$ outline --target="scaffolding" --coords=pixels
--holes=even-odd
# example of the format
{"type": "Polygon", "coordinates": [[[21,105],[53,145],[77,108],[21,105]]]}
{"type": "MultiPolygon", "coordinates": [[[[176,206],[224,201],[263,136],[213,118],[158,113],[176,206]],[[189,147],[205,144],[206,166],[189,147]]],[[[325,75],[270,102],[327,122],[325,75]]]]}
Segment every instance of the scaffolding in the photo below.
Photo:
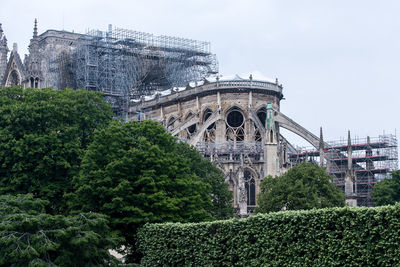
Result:
{"type": "Polygon", "coordinates": [[[126,113],[130,99],[137,99],[144,95],[150,95],[160,90],[164,90],[176,86],[186,86],[190,81],[199,80],[218,72],[218,66],[215,55],[210,52],[210,43],[188,39],[161,35],[161,36],[113,27],[109,25],[108,31],[92,30],[77,40],[75,65],[76,87],[89,90],[100,91],[106,94],[117,113],[126,113]]]}
{"type": "MultiPolygon", "coordinates": [[[[334,183],[344,191],[345,177],[348,166],[349,152],[351,153],[352,169],[355,175],[354,180],[354,190],[358,206],[373,206],[371,195],[373,187],[377,182],[390,177],[391,172],[398,169],[398,145],[396,135],[388,134],[372,138],[354,138],[350,140],[351,150],[347,139],[343,140],[327,142],[329,145],[324,151],[326,163],[322,163],[327,167],[327,172],[333,176],[332,182],[334,183]]],[[[296,164],[303,161],[309,161],[321,164],[320,151],[308,148],[297,148],[297,153],[290,154],[289,158],[292,164],[296,164]]]]}

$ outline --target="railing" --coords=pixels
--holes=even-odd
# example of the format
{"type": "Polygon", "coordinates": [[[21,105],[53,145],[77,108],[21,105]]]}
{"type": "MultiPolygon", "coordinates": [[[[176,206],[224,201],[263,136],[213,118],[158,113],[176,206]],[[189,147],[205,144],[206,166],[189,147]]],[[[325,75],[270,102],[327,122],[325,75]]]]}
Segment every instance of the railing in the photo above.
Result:
{"type": "Polygon", "coordinates": [[[201,86],[205,90],[209,89],[222,88],[235,88],[237,87],[254,88],[269,89],[277,92],[282,93],[282,87],[277,84],[269,82],[256,81],[244,80],[234,80],[230,81],[219,81],[208,84],[201,86]]]}
{"type": "Polygon", "coordinates": [[[196,146],[200,153],[206,155],[216,154],[220,155],[225,154],[263,154],[264,150],[261,142],[225,142],[216,144],[216,143],[203,142],[199,142],[196,146]]]}
{"type": "Polygon", "coordinates": [[[133,107],[144,108],[157,104],[165,103],[176,100],[180,98],[184,98],[192,95],[192,96],[210,91],[229,89],[236,88],[246,88],[259,89],[273,91],[277,93],[282,94],[282,86],[274,83],[268,82],[244,80],[233,80],[231,81],[219,81],[194,87],[188,87],[184,90],[180,91],[175,91],[172,89],[170,94],[163,96],[155,94],[153,98],[149,100],[135,103],[131,103],[133,107]]]}

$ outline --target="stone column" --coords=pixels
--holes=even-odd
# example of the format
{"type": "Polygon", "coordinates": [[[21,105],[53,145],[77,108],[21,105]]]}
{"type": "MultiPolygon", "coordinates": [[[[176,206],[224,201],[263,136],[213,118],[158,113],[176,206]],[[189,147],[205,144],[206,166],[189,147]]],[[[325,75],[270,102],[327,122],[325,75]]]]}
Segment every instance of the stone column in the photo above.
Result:
{"type": "Polygon", "coordinates": [[[247,212],[247,193],[245,188],[244,179],[243,169],[241,168],[240,167],[237,173],[238,173],[238,180],[239,184],[238,189],[238,196],[239,212],[239,216],[241,217],[245,217],[248,215],[247,212]]]}

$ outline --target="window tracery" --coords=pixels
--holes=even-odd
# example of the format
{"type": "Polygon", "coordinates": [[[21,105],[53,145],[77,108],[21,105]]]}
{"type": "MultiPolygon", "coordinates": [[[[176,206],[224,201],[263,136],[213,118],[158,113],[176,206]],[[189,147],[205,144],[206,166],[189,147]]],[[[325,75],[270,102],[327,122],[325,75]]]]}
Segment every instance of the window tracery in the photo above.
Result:
{"type": "MultiPolygon", "coordinates": [[[[215,142],[216,129],[216,125],[215,122],[213,123],[207,127],[207,128],[204,132],[203,136],[203,140],[204,142],[213,143],[215,142]]],[[[203,114],[203,124],[206,123],[206,122],[212,114],[213,113],[212,110],[208,109],[206,109],[203,114]]]]}
{"type": "Polygon", "coordinates": [[[227,141],[236,142],[240,142],[244,141],[244,129],[245,127],[244,122],[245,120],[243,114],[240,109],[235,107],[230,110],[227,114],[226,119],[226,139],[227,141]]]}
{"type": "MultiPolygon", "coordinates": [[[[257,111],[257,116],[263,126],[265,127],[266,119],[266,111],[265,106],[257,111]]],[[[261,142],[262,140],[262,136],[261,129],[259,129],[254,123],[254,140],[257,142],[261,142]]]]}
{"type": "MultiPolygon", "coordinates": [[[[195,133],[196,129],[196,124],[192,124],[191,126],[187,127],[187,129],[186,129],[189,135],[193,135],[191,134],[195,133]]],[[[189,113],[186,117],[186,120],[190,119],[189,118],[193,116],[193,115],[190,111],[189,113]]]]}

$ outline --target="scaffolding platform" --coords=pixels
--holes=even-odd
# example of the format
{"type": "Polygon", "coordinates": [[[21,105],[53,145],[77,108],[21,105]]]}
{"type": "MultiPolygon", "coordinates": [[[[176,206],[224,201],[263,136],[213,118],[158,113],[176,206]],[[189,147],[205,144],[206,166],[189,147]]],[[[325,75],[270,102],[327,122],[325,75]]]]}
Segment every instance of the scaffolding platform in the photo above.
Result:
{"type": "MultiPolygon", "coordinates": [[[[331,181],[344,190],[344,180],[348,169],[349,159],[349,151],[351,155],[352,168],[355,174],[354,190],[358,206],[373,206],[371,194],[374,184],[382,180],[390,177],[391,172],[398,169],[398,148],[397,137],[391,134],[387,134],[372,138],[354,138],[350,140],[350,143],[346,140],[327,142],[329,146],[324,149],[325,161],[323,165],[327,167],[327,172],[334,177],[331,181]]],[[[296,164],[305,161],[309,161],[321,164],[320,151],[313,148],[296,148],[297,152],[289,154],[289,158],[292,164],[296,164]]]]}
{"type": "Polygon", "coordinates": [[[131,99],[138,99],[145,95],[151,95],[158,91],[174,87],[185,86],[190,82],[200,80],[218,72],[218,65],[215,54],[211,54],[210,43],[188,39],[161,35],[159,36],[148,33],[129,30],[109,26],[108,31],[90,30],[76,41],[76,54],[75,59],[77,88],[103,92],[109,97],[119,98],[111,103],[115,109],[119,108],[118,113],[126,113],[131,99]]]}

